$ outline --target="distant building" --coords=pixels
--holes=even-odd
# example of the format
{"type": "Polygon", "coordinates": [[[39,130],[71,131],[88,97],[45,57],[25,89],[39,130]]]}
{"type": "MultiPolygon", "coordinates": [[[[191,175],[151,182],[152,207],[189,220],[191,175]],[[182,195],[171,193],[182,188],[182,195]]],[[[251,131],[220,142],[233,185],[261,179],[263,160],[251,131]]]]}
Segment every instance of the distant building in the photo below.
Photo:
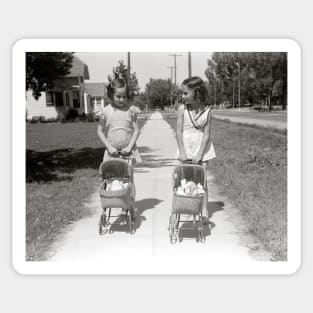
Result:
{"type": "Polygon", "coordinates": [[[51,90],[41,92],[41,96],[37,99],[33,98],[32,90],[26,90],[26,118],[30,120],[35,117],[42,117],[46,119],[54,119],[62,117],[65,117],[69,109],[76,109],[79,114],[92,112],[90,105],[89,97],[85,85],[85,80],[89,80],[89,73],[88,66],[79,59],[78,57],[74,56],[73,63],[70,73],[66,76],[55,81],[54,88],[51,90]]]}
{"type": "Polygon", "coordinates": [[[86,81],[85,86],[85,91],[88,95],[88,101],[90,109],[90,112],[96,112],[103,108],[104,108],[104,102],[106,95],[106,88],[105,83],[87,83],[86,81]]]}

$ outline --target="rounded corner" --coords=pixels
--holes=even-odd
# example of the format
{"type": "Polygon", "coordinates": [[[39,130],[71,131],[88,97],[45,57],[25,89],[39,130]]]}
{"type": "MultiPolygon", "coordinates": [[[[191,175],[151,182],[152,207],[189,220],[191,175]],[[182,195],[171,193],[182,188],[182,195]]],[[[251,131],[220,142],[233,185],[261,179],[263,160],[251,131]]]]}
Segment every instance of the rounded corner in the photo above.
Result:
{"type": "Polygon", "coordinates": [[[297,50],[298,50],[298,51],[301,55],[302,49],[302,47],[300,43],[297,39],[291,38],[287,38],[286,40],[291,47],[297,50]]]}
{"type": "Polygon", "coordinates": [[[22,267],[20,267],[20,263],[17,262],[13,259],[11,263],[11,267],[16,274],[22,276],[23,276],[27,273],[23,272],[22,267]]]}
{"type": "Polygon", "coordinates": [[[302,261],[299,259],[298,261],[293,263],[292,265],[291,263],[290,269],[287,273],[287,275],[291,276],[295,275],[301,270],[302,266],[302,261]]]}
{"type": "Polygon", "coordinates": [[[20,47],[21,47],[25,46],[25,42],[26,43],[30,40],[26,38],[20,38],[16,40],[13,44],[11,48],[11,50],[14,54],[14,51],[16,51],[20,49],[20,47]]]}

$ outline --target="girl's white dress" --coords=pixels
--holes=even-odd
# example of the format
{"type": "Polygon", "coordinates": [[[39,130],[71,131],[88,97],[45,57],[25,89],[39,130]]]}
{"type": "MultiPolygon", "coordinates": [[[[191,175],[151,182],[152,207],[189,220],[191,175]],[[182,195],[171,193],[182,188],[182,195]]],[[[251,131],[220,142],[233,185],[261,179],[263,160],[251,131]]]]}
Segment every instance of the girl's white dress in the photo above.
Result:
{"type": "MultiPolygon", "coordinates": [[[[188,159],[194,158],[197,154],[200,148],[203,135],[203,131],[205,126],[208,121],[209,115],[211,110],[212,109],[208,108],[202,111],[195,115],[193,111],[188,111],[187,107],[184,110],[183,136],[184,148],[188,159]],[[192,117],[195,123],[199,129],[196,128],[190,118],[189,113],[192,117]]],[[[207,161],[212,159],[216,157],[214,147],[212,141],[210,140],[209,144],[206,148],[203,156],[202,161],[207,161]]],[[[176,158],[179,159],[179,151],[177,151],[176,158]]]]}

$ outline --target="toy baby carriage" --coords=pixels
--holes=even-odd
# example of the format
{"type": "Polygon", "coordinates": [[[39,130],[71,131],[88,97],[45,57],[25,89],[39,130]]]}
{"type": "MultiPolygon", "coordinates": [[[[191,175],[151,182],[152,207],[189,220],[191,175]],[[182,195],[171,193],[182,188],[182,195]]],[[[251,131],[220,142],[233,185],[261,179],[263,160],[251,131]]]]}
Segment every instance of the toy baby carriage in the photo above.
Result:
{"type": "Polygon", "coordinates": [[[113,217],[121,217],[111,215],[112,208],[120,208],[124,210],[124,215],[123,219],[128,225],[128,230],[131,235],[135,232],[133,226],[135,219],[134,213],[135,211],[135,188],[133,176],[133,168],[131,159],[113,158],[102,163],[100,170],[102,177],[102,183],[99,192],[103,211],[100,217],[99,224],[99,234],[112,233],[110,219],[113,217]]]}
{"type": "Polygon", "coordinates": [[[169,228],[168,226],[170,241],[173,244],[177,242],[177,238],[182,242],[182,230],[187,229],[196,231],[196,240],[203,243],[207,240],[204,234],[204,229],[202,215],[202,209],[205,193],[207,192],[206,175],[205,171],[202,165],[198,164],[192,164],[189,160],[188,162],[179,164],[174,168],[172,176],[173,188],[173,193],[172,210],[169,222],[169,228]],[[182,183],[186,183],[186,189],[193,187],[193,189],[186,193],[182,191],[182,183]],[[180,227],[180,223],[192,223],[194,227],[190,228],[184,227],[180,227]],[[188,215],[193,217],[193,220],[181,220],[181,215],[188,215]],[[195,189],[199,187],[199,190],[195,189]]]}

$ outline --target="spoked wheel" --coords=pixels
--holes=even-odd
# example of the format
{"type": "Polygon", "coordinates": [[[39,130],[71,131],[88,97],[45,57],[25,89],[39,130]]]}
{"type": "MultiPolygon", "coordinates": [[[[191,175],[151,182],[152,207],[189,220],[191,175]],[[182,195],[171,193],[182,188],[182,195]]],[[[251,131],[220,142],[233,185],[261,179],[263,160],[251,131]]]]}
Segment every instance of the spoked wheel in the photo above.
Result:
{"type": "Polygon", "coordinates": [[[111,216],[111,208],[108,208],[107,216],[106,221],[105,227],[106,231],[104,232],[108,232],[110,234],[114,233],[113,232],[113,230],[111,230],[110,218],[111,216]]]}
{"type": "Polygon", "coordinates": [[[199,219],[198,235],[199,240],[201,243],[205,243],[206,242],[206,238],[204,234],[204,229],[202,217],[200,214],[199,219]]]}
{"type": "Polygon", "coordinates": [[[168,226],[170,241],[171,244],[175,244],[177,241],[178,229],[177,231],[176,224],[177,224],[176,217],[173,213],[170,217],[169,222],[169,228],[168,226]]]}
{"type": "Polygon", "coordinates": [[[103,227],[102,220],[102,216],[101,214],[98,224],[98,229],[99,235],[103,235],[103,227]]]}
{"type": "Polygon", "coordinates": [[[132,234],[136,233],[135,232],[134,224],[135,222],[135,214],[134,216],[135,207],[133,204],[132,207],[128,210],[127,211],[127,221],[129,229],[129,233],[132,234]]]}
{"type": "Polygon", "coordinates": [[[100,217],[99,221],[98,226],[99,235],[103,235],[108,231],[107,226],[107,221],[106,214],[103,212],[100,217]]]}

